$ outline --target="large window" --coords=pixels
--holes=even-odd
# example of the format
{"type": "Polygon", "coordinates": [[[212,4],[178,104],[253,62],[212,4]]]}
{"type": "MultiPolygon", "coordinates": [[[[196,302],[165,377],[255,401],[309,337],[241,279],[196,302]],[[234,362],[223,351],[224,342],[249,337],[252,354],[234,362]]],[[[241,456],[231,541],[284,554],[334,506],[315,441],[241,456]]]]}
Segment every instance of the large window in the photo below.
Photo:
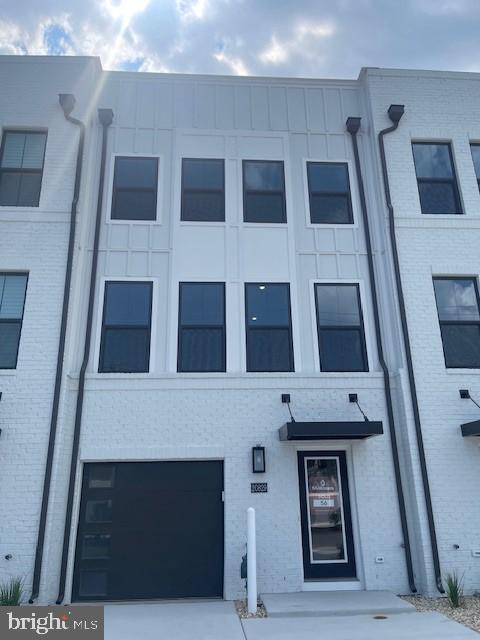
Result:
{"type": "Polygon", "coordinates": [[[245,287],[246,307],[246,334],[247,356],[247,372],[269,372],[294,371],[294,363],[291,318],[290,299],[290,288],[288,284],[279,284],[247,283],[245,287]]]}
{"type": "Polygon", "coordinates": [[[41,132],[4,131],[2,141],[0,156],[0,206],[23,206],[38,207],[39,203],[43,170],[46,139],[47,133],[41,132]]]}
{"type": "Polygon", "coordinates": [[[480,190],[480,143],[471,144],[471,150],[474,167],[478,185],[480,190]]]}
{"type": "Polygon", "coordinates": [[[225,283],[180,283],[179,298],[178,360],[177,368],[179,372],[222,372],[226,370],[225,317],[225,283]]]}
{"type": "Polygon", "coordinates": [[[0,273],[0,369],[12,369],[16,368],[21,331],[26,290],[28,277],[26,274],[10,273],[0,273]]]}
{"type": "Polygon", "coordinates": [[[422,214],[461,214],[462,210],[453,161],[451,146],[449,143],[428,143],[424,142],[412,144],[422,214]]]}
{"type": "Polygon", "coordinates": [[[479,296],[476,280],[472,278],[439,278],[433,280],[446,366],[450,368],[480,368],[480,329],[479,296]]]}
{"type": "Polygon", "coordinates": [[[225,220],[224,159],[191,159],[183,158],[182,164],[181,221],[207,221],[220,222],[225,220]]]}
{"type": "Polygon", "coordinates": [[[152,293],[152,282],[114,281],[105,283],[105,291],[99,368],[100,372],[128,373],[133,372],[149,372],[152,293]]]}
{"type": "Polygon", "coordinates": [[[368,367],[362,314],[359,287],[355,284],[315,284],[315,294],[320,364],[321,370],[331,372],[368,371],[368,367]]]}
{"type": "Polygon", "coordinates": [[[286,223],[286,218],[284,166],[283,161],[274,161],[244,160],[243,165],[243,196],[244,222],[265,223],[286,223]]]}
{"type": "Polygon", "coordinates": [[[350,190],[348,167],[347,163],[307,162],[307,169],[309,196],[310,214],[311,223],[316,224],[348,224],[353,222],[353,217],[350,190]]]}
{"type": "Polygon", "coordinates": [[[123,157],[117,156],[115,160],[111,216],[115,220],[145,220],[150,221],[156,219],[157,204],[158,158],[142,157],[123,157]]]}

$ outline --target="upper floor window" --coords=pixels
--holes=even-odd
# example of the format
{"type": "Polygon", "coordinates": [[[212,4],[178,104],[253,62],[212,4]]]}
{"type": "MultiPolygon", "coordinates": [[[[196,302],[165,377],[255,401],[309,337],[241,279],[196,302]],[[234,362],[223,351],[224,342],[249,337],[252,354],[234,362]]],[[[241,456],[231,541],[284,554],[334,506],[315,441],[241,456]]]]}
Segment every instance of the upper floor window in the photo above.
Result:
{"type": "Polygon", "coordinates": [[[181,221],[206,221],[221,222],[225,220],[225,200],[224,159],[191,159],[183,158],[182,164],[181,221]]]}
{"type": "Polygon", "coordinates": [[[320,363],[321,370],[331,372],[368,371],[368,367],[359,286],[355,284],[315,284],[315,294],[320,363]]]}
{"type": "Polygon", "coordinates": [[[478,185],[480,190],[480,143],[476,143],[471,145],[471,150],[474,166],[476,176],[478,185]]]}
{"type": "Polygon", "coordinates": [[[130,281],[110,281],[105,283],[105,290],[99,366],[99,372],[112,372],[116,373],[149,372],[151,326],[152,282],[130,281]]]}
{"type": "Polygon", "coordinates": [[[283,223],[287,222],[286,212],[284,165],[283,161],[249,160],[243,160],[243,198],[244,222],[265,223],[283,223]]]}
{"type": "Polygon", "coordinates": [[[225,309],[225,283],[180,283],[179,298],[178,358],[177,368],[179,372],[224,372],[226,368],[225,309]]]}
{"type": "Polygon", "coordinates": [[[16,369],[19,344],[22,325],[25,297],[28,277],[26,274],[6,273],[0,273],[0,369],[16,369]]]}
{"type": "Polygon", "coordinates": [[[39,203],[42,179],[47,132],[17,131],[4,131],[2,141],[0,156],[0,206],[13,206],[38,207],[39,203]]]}
{"type": "Polygon", "coordinates": [[[112,220],[156,220],[157,212],[158,158],[118,156],[115,159],[111,216],[112,220]]]}
{"type": "Polygon", "coordinates": [[[439,278],[433,279],[437,307],[440,325],[446,368],[480,368],[480,329],[479,296],[476,278],[439,278]]]}
{"type": "Polygon", "coordinates": [[[348,169],[347,163],[311,162],[307,162],[307,170],[310,212],[310,219],[312,224],[352,224],[353,218],[348,169]]]}
{"type": "Polygon", "coordinates": [[[422,214],[461,214],[462,210],[453,161],[451,146],[449,143],[432,143],[423,142],[412,144],[422,214]]]}
{"type": "Polygon", "coordinates": [[[245,287],[246,305],[246,333],[247,355],[247,372],[285,372],[294,371],[294,363],[289,284],[277,283],[271,284],[255,283],[247,283],[245,287]]]}

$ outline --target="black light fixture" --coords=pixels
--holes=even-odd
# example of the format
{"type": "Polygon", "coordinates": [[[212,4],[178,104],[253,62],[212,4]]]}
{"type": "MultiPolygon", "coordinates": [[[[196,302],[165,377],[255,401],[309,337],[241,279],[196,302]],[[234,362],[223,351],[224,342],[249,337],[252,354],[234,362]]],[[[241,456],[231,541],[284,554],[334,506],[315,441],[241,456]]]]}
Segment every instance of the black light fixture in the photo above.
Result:
{"type": "Polygon", "coordinates": [[[480,403],[477,402],[470,394],[470,393],[468,389],[460,389],[459,392],[460,398],[464,399],[468,399],[472,401],[479,409],[480,407],[480,403]]]}
{"type": "Polygon", "coordinates": [[[266,468],[265,459],[265,446],[257,445],[252,448],[252,473],[265,473],[266,468]]]}
{"type": "Polygon", "coordinates": [[[350,393],[348,394],[349,402],[355,404],[362,415],[364,419],[365,422],[369,422],[369,420],[365,413],[359,404],[358,399],[358,394],[354,393],[350,393]]]}

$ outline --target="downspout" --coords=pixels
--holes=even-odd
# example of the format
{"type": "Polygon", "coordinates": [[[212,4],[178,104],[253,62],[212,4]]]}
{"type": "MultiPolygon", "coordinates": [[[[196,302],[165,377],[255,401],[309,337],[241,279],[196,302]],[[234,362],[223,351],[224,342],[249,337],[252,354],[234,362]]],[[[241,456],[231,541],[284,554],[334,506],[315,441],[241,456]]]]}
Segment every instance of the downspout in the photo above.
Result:
{"type": "Polygon", "coordinates": [[[49,502],[52,468],[57,429],[60,395],[63,372],[64,357],[72,271],[76,225],[77,208],[81,181],[85,132],[85,127],[84,123],[70,115],[75,106],[75,97],[71,94],[59,94],[59,102],[67,121],[79,127],[79,138],[77,150],[76,165],[73,197],[71,205],[67,259],[64,286],[61,320],[54,389],[46,463],[39,523],[33,573],[32,590],[29,601],[31,605],[38,597],[42,566],[46,522],[49,502]]]}
{"type": "Polygon", "coordinates": [[[405,307],[405,303],[400,271],[396,235],[394,210],[391,197],[384,143],[384,136],[391,132],[395,131],[404,112],[404,106],[391,104],[388,110],[388,115],[393,125],[380,131],[378,137],[384,187],[389,217],[389,229],[400,314],[402,331],[405,350],[407,368],[419,458],[426,508],[432,554],[437,589],[441,593],[445,592],[442,582],[441,571],[431,495],[421,424],[411,350],[410,340],[405,307]]]}
{"type": "Polygon", "coordinates": [[[64,598],[71,526],[76,472],[79,447],[85,384],[85,376],[90,354],[94,302],[95,300],[99,242],[104,185],[108,129],[113,120],[113,111],[109,109],[98,109],[99,120],[102,127],[102,140],[100,170],[95,227],[87,313],[83,358],[80,370],[79,377],[75,417],[67,502],[64,531],[59,590],[56,604],[61,604],[64,598]]]}
{"type": "Polygon", "coordinates": [[[401,525],[402,530],[408,579],[410,590],[415,593],[416,589],[412,560],[410,539],[408,529],[405,500],[401,477],[396,433],[393,410],[392,394],[390,382],[390,374],[385,360],[381,333],[377,289],[374,266],[371,237],[361,164],[359,156],[357,136],[361,123],[361,117],[349,117],[346,122],[346,129],[351,136],[354,154],[354,158],[358,184],[367,252],[368,270],[373,307],[376,342],[379,361],[383,374],[385,396],[389,426],[391,446],[401,525]]]}

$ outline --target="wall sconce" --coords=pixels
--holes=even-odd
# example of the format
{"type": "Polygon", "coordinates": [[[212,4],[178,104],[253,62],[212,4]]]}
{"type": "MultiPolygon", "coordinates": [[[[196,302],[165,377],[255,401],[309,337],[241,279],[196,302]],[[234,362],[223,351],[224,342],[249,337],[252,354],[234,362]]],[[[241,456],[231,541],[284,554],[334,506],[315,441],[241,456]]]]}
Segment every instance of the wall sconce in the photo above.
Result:
{"type": "Polygon", "coordinates": [[[258,445],[252,448],[252,473],[264,473],[266,469],[265,458],[265,447],[258,445]]]}

